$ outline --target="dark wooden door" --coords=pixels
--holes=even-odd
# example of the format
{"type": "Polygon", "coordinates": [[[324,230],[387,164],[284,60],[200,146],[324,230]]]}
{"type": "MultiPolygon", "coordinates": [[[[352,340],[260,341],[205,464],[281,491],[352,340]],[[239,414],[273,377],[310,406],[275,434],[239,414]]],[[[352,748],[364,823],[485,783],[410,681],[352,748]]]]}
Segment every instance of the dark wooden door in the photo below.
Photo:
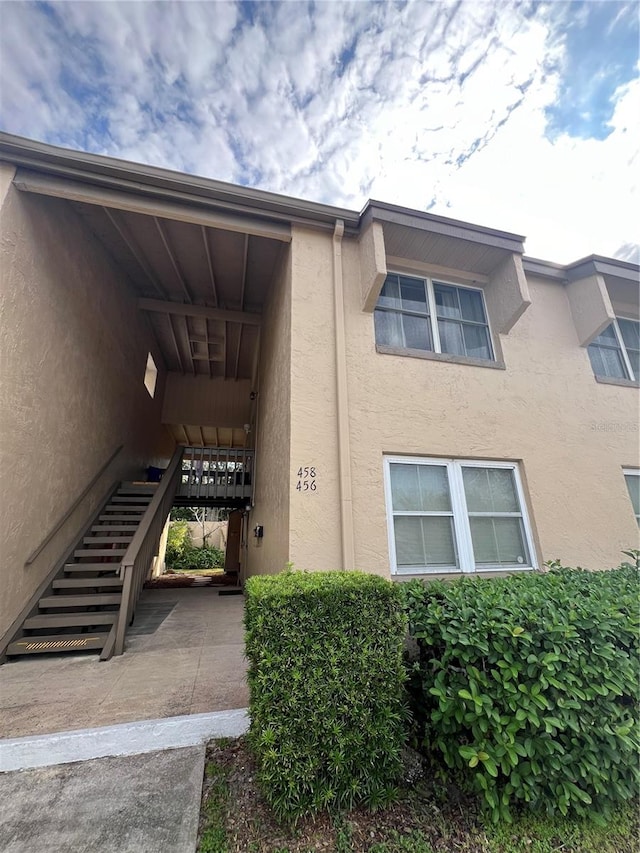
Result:
{"type": "Polygon", "coordinates": [[[230,513],[228,520],[227,545],[225,559],[225,572],[230,573],[238,573],[240,568],[240,554],[242,527],[242,512],[239,510],[235,510],[230,513]]]}

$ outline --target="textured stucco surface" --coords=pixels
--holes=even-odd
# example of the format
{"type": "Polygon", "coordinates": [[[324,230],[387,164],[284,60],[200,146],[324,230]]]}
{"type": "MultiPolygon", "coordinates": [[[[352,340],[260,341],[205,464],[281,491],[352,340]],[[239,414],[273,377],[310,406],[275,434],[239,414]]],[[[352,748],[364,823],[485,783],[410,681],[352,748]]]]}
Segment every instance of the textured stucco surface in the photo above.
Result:
{"type": "MultiPolygon", "coordinates": [[[[292,254],[292,329],[291,352],[291,467],[290,478],[291,500],[290,523],[291,558],[296,568],[308,570],[341,568],[340,508],[334,304],[333,298],[333,250],[331,234],[295,227],[293,231],[292,254]],[[316,488],[304,490],[304,477],[301,490],[297,489],[299,468],[314,467],[316,488]]],[[[361,299],[359,278],[354,284],[354,296],[361,299]]]]}
{"type": "Polygon", "coordinates": [[[2,315],[0,401],[0,453],[4,474],[5,509],[0,518],[0,577],[3,593],[0,599],[0,636],[4,633],[82,525],[112,482],[138,473],[143,466],[169,457],[173,446],[159,420],[165,375],[146,323],[136,310],[135,299],[109,256],[65,201],[28,196],[10,187],[0,213],[0,311],[2,315]],[[125,447],[76,511],[32,565],[25,567],[25,559],[59,520],[119,444],[125,447]],[[150,397],[143,384],[147,354],[151,350],[159,370],[155,398],[150,397]]]}
{"type": "Polygon", "coordinates": [[[528,281],[532,303],[508,335],[499,336],[507,370],[501,371],[375,353],[373,318],[357,310],[357,289],[348,289],[347,332],[354,517],[358,567],[386,575],[390,569],[381,460],[386,453],[520,460],[540,562],[558,557],[569,564],[601,569],[619,563],[621,549],[638,543],[638,531],[621,470],[623,465],[638,466],[637,389],[601,385],[595,381],[586,350],[579,346],[566,293],[561,285],[540,280],[528,281]]]}
{"type": "Polygon", "coordinates": [[[284,568],[289,558],[289,487],[291,424],[291,251],[287,248],[283,253],[279,269],[274,280],[261,331],[261,348],[260,352],[258,414],[256,447],[254,508],[250,515],[247,548],[246,575],[276,573],[284,568]],[[252,528],[262,524],[265,536],[261,539],[253,537],[252,528]]]}

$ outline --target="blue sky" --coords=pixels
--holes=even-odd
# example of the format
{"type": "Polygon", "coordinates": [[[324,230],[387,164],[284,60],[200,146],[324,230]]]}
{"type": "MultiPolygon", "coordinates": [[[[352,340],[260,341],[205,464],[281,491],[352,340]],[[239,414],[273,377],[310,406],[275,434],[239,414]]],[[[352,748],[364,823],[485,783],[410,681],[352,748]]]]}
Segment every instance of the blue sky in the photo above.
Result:
{"type": "Polygon", "coordinates": [[[626,2],[411,2],[99,2],[2,2],[0,13],[0,126],[3,130],[56,144],[180,170],[357,209],[370,197],[525,234],[527,254],[565,263],[593,252],[637,260],[638,225],[638,141],[640,137],[639,4],[626,2]]]}

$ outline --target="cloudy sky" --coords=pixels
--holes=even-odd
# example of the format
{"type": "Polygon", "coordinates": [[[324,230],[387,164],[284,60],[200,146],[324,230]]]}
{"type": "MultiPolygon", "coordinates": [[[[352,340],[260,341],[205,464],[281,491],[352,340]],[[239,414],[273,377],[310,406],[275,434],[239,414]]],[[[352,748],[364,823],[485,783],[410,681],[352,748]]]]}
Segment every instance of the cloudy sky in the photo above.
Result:
{"type": "Polygon", "coordinates": [[[1,2],[0,7],[0,129],[71,148],[114,156],[357,209],[371,197],[525,235],[527,254],[566,264],[591,252],[638,260],[638,146],[640,138],[639,7],[638,2],[427,2],[130,2],[1,2]]]}

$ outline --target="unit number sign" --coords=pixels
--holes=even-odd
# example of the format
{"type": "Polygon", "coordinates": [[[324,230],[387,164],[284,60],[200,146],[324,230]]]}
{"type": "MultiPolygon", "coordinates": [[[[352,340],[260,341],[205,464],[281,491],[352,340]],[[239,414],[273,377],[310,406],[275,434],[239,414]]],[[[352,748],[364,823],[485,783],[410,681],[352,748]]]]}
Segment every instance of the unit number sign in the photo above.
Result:
{"type": "Polygon", "coordinates": [[[316,473],[316,468],[312,466],[307,466],[298,468],[297,475],[298,479],[296,489],[299,492],[314,492],[317,490],[316,473]]]}

